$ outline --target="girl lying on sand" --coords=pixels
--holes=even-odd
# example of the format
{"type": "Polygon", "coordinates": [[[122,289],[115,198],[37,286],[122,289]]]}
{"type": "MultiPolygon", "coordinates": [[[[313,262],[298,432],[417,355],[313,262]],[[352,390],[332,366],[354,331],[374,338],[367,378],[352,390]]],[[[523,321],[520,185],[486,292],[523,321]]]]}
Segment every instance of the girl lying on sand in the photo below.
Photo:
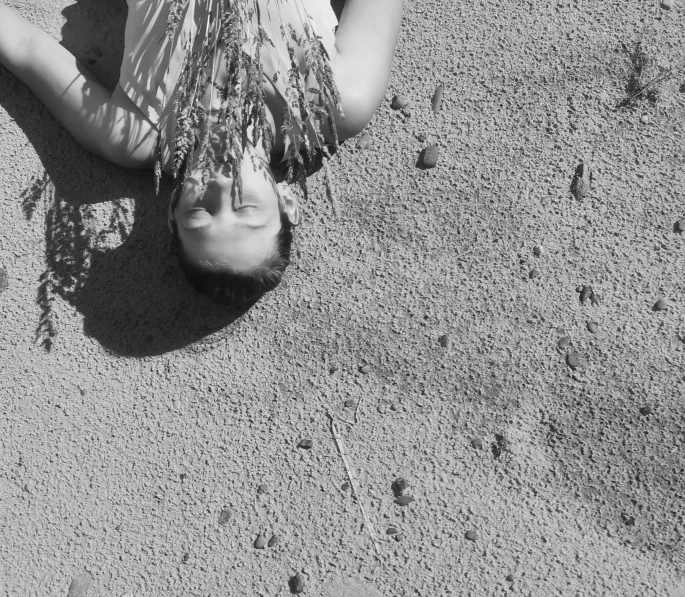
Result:
{"type": "Polygon", "coordinates": [[[339,23],[329,0],[129,0],[124,54],[119,83],[111,94],[57,41],[31,24],[0,1],[0,62],[29,86],[36,95],[84,148],[118,165],[133,168],[155,168],[157,185],[162,171],[174,176],[175,184],[169,207],[169,224],[176,253],[193,287],[221,303],[247,303],[278,286],[290,258],[291,228],[300,221],[297,199],[284,183],[299,182],[306,196],[306,176],[324,166],[329,194],[331,188],[325,161],[341,142],[361,132],[385,96],[401,20],[402,0],[345,0],[339,23]]]}

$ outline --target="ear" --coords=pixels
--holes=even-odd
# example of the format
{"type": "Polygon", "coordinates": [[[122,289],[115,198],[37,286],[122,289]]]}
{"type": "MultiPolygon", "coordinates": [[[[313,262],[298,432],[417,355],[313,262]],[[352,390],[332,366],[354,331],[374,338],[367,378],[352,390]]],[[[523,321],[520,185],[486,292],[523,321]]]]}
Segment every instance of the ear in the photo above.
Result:
{"type": "Polygon", "coordinates": [[[298,200],[294,193],[283,183],[279,183],[278,186],[280,194],[280,207],[287,215],[291,225],[296,226],[300,223],[300,214],[298,200]]]}

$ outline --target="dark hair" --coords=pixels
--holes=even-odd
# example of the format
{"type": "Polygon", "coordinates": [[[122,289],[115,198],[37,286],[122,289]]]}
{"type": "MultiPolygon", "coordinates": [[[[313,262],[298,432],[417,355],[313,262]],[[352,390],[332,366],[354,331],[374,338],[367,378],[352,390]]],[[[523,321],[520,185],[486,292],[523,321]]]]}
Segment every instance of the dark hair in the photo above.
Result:
{"type": "Polygon", "coordinates": [[[264,262],[248,271],[236,271],[226,267],[219,269],[206,269],[192,263],[183,248],[179,235],[176,220],[172,220],[172,249],[176,254],[191,285],[199,292],[208,296],[220,304],[244,305],[256,300],[264,294],[276,288],[280,284],[284,271],[290,263],[290,256],[292,240],[292,226],[286,213],[282,211],[280,215],[281,228],[274,240],[274,252],[264,262]]]}

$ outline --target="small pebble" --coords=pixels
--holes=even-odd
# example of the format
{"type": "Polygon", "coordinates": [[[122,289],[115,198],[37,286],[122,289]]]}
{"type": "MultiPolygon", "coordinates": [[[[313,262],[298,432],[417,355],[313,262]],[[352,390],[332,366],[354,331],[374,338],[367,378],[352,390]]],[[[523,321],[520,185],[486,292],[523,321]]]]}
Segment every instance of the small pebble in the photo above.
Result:
{"type": "Polygon", "coordinates": [[[482,448],[483,443],[481,438],[475,437],[477,438],[472,439],[471,444],[473,448],[480,449],[482,448]]]}
{"type": "Polygon", "coordinates": [[[269,540],[267,544],[267,545],[269,548],[273,547],[277,545],[279,541],[279,539],[277,535],[273,535],[269,540]]]}
{"type": "Polygon", "coordinates": [[[578,368],[580,365],[581,358],[579,353],[575,352],[570,352],[567,356],[566,360],[569,367],[574,370],[578,368]]]}
{"type": "Polygon", "coordinates": [[[403,507],[406,506],[415,501],[413,497],[409,496],[400,496],[394,500],[395,504],[396,504],[403,507]]]}
{"type": "Polygon", "coordinates": [[[587,326],[588,331],[594,334],[597,333],[598,329],[598,324],[594,322],[589,322],[588,321],[587,326]]]}
{"type": "Polygon", "coordinates": [[[672,0],[661,0],[660,7],[665,10],[670,10],[672,7],[672,0]]]}
{"type": "Polygon", "coordinates": [[[653,413],[653,410],[651,406],[647,405],[648,406],[645,406],[640,409],[640,413],[645,416],[649,415],[653,413]]]}
{"type": "Polygon", "coordinates": [[[599,303],[599,298],[597,294],[593,292],[590,297],[590,298],[592,305],[598,305],[599,303]]]}
{"type": "MultiPolygon", "coordinates": [[[[685,219],[682,219],[678,221],[676,225],[676,229],[681,232],[685,231],[685,219]]],[[[2,280],[3,270],[0,270],[0,293],[2,290],[2,284],[3,286],[2,280]]]]}
{"type": "Polygon", "coordinates": [[[511,574],[510,574],[504,579],[508,582],[514,582],[514,576],[511,574]]]}
{"type": "Polygon", "coordinates": [[[386,412],[386,405],[382,404],[379,404],[377,408],[378,413],[383,414],[387,413],[386,412]]]}
{"type": "Polygon", "coordinates": [[[643,115],[640,120],[642,124],[647,124],[649,121],[649,119],[647,115],[643,115]]]}
{"type": "Polygon", "coordinates": [[[87,572],[83,572],[73,579],[70,585],[68,593],[68,597],[86,597],[89,589],[92,583],[92,576],[87,572]]]}
{"type": "Polygon", "coordinates": [[[582,292],[583,288],[583,286],[577,286],[575,290],[576,290],[577,294],[578,293],[582,292]]]}
{"type": "Polygon", "coordinates": [[[268,541],[264,535],[259,535],[256,539],[254,543],[254,548],[257,549],[263,549],[268,541]]]}
{"type": "Polygon", "coordinates": [[[24,488],[27,492],[32,493],[34,492],[35,488],[35,482],[32,480],[30,480],[25,484],[24,488]]]}
{"type": "Polygon", "coordinates": [[[412,114],[411,109],[407,106],[406,106],[401,109],[401,113],[406,117],[404,118],[411,118],[412,114]]]}
{"type": "Polygon", "coordinates": [[[403,540],[403,534],[401,533],[397,533],[399,534],[394,535],[394,540],[395,538],[396,542],[399,542],[403,540]]]}
{"type": "Polygon", "coordinates": [[[355,405],[355,401],[352,399],[347,399],[349,400],[345,400],[344,405],[347,408],[353,408],[355,405]]]}
{"type": "Polygon", "coordinates": [[[334,365],[329,368],[329,374],[333,374],[338,371],[338,367],[334,365]]]}
{"type": "Polygon", "coordinates": [[[408,105],[408,101],[401,95],[397,94],[392,98],[391,108],[394,110],[399,110],[408,105]]]}
{"type": "Polygon", "coordinates": [[[476,539],[476,533],[473,531],[467,531],[465,535],[466,539],[467,539],[471,541],[475,541],[476,539]]]}
{"type": "Polygon", "coordinates": [[[441,106],[444,92],[444,88],[443,85],[439,85],[436,89],[432,98],[432,110],[436,115],[439,111],[441,106]]]}
{"type": "Polygon", "coordinates": [[[560,350],[564,350],[570,346],[571,342],[571,340],[567,337],[563,337],[558,340],[558,341],[557,345],[560,350]]]}
{"type": "Polygon", "coordinates": [[[182,563],[187,563],[189,559],[189,554],[187,553],[185,553],[182,558],[182,563]]]}
{"type": "Polygon", "coordinates": [[[360,367],[359,370],[362,374],[367,374],[371,372],[371,366],[367,364],[360,367]]]}
{"type": "Polygon", "coordinates": [[[289,584],[290,588],[292,592],[298,594],[302,593],[305,589],[305,581],[303,576],[299,573],[298,573],[290,579],[289,584]]]}
{"type": "Polygon", "coordinates": [[[426,141],[427,137],[424,133],[420,133],[415,137],[422,143],[426,141]]]}
{"type": "Polygon", "coordinates": [[[439,341],[440,346],[444,348],[448,348],[450,345],[450,336],[447,334],[443,334],[445,335],[440,336],[439,341]]]}
{"type": "Polygon", "coordinates": [[[634,526],[635,524],[635,518],[631,516],[625,520],[625,525],[628,526],[634,526]]]}
{"type": "Polygon", "coordinates": [[[396,527],[392,527],[392,526],[386,530],[386,534],[389,535],[393,535],[398,534],[398,531],[396,527]]]}
{"type": "Polygon", "coordinates": [[[584,304],[586,300],[592,296],[593,292],[591,286],[584,286],[581,288],[579,300],[581,304],[584,304]]]}
{"type": "Polygon", "coordinates": [[[425,168],[432,168],[436,166],[438,161],[439,150],[437,145],[431,145],[423,149],[422,163],[425,168]]]}
{"type": "Polygon", "coordinates": [[[312,448],[313,444],[313,440],[309,439],[304,439],[299,442],[298,447],[302,449],[306,449],[308,450],[312,448]]]}
{"type": "Polygon", "coordinates": [[[400,496],[405,491],[407,487],[407,483],[405,479],[401,477],[399,477],[392,483],[391,488],[393,492],[396,497],[400,496]]]}
{"type": "Polygon", "coordinates": [[[653,309],[655,311],[660,311],[667,310],[669,306],[668,305],[667,301],[663,299],[660,299],[654,304],[653,309]]]}
{"type": "Polygon", "coordinates": [[[373,144],[373,139],[368,133],[364,133],[357,142],[356,147],[363,150],[369,149],[373,144]]]}
{"type": "Polygon", "coordinates": [[[540,273],[538,269],[536,267],[529,272],[529,278],[534,279],[540,276],[540,273]]]}
{"type": "Polygon", "coordinates": [[[348,482],[344,482],[341,487],[342,490],[345,491],[349,490],[350,489],[350,485],[348,482]]]}
{"type": "Polygon", "coordinates": [[[543,246],[542,245],[538,245],[534,247],[533,251],[536,256],[541,256],[544,250],[543,246]]]}
{"type": "Polygon", "coordinates": [[[393,403],[390,405],[390,409],[395,412],[399,410],[399,406],[397,403],[393,403]]]}
{"type": "Polygon", "coordinates": [[[8,287],[8,277],[5,268],[0,268],[0,294],[2,294],[8,287]]]}
{"type": "Polygon", "coordinates": [[[232,513],[229,508],[224,508],[220,514],[219,519],[218,521],[220,525],[224,525],[227,524],[230,519],[232,515],[232,513]]]}
{"type": "Polygon", "coordinates": [[[268,490],[268,485],[266,484],[260,484],[258,487],[257,492],[258,494],[262,494],[267,492],[268,490]]]}

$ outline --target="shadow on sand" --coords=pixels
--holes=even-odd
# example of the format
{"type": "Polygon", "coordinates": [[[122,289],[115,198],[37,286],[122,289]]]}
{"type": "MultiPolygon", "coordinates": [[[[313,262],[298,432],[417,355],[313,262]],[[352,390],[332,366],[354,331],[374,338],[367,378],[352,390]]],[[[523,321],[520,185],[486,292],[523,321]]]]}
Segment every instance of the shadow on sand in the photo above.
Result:
{"type": "MultiPolygon", "coordinates": [[[[164,176],[159,197],[155,197],[153,172],[129,171],[110,164],[82,150],[25,85],[0,66],[0,104],[23,130],[46,169],[20,197],[26,220],[45,213],[46,270],[41,276],[37,294],[41,315],[35,339],[50,351],[57,333],[53,313],[53,303],[59,296],[83,314],[85,334],[94,338],[111,354],[137,357],[155,355],[187,347],[191,351],[213,346],[233,332],[231,325],[250,308],[222,308],[191,288],[170,251],[170,236],[166,221],[166,199],[171,191],[171,178],[164,176]],[[92,213],[97,204],[106,202],[112,207],[109,222],[94,231],[92,213]],[[103,249],[98,239],[115,235],[118,247],[103,249]],[[132,225],[127,221],[128,205],[135,204],[135,219],[132,225]]],[[[62,45],[71,51],[111,91],[116,86],[124,47],[124,34],[127,9],[125,0],[108,3],[97,0],[78,0],[63,11],[66,22],[62,30],[62,45]]]]}

